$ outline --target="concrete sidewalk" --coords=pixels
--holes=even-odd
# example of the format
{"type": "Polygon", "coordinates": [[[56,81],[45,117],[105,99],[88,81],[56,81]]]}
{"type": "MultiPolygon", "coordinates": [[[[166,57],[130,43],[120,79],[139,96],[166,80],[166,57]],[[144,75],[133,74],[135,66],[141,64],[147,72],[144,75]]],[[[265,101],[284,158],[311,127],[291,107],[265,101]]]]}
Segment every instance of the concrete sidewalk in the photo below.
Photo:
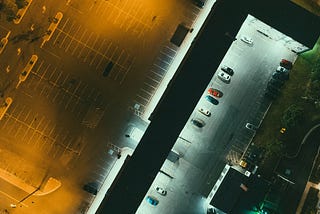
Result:
{"type": "Polygon", "coordinates": [[[5,149],[0,149],[0,178],[11,184],[28,193],[28,194],[39,195],[37,196],[49,194],[57,189],[61,186],[61,182],[54,178],[47,176],[47,170],[39,164],[40,165],[35,165],[31,162],[21,158],[18,154],[5,149]]]}

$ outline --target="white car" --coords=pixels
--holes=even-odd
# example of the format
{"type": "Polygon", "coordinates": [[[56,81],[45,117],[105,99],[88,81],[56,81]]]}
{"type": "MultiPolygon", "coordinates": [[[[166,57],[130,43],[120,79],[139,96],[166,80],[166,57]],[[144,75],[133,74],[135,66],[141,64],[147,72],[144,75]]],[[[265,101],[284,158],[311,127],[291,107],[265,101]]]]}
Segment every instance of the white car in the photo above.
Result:
{"type": "Polygon", "coordinates": [[[245,127],[250,130],[255,131],[259,128],[258,127],[250,123],[246,123],[245,127]]]}
{"type": "Polygon", "coordinates": [[[289,70],[281,66],[278,66],[276,70],[276,72],[283,73],[288,73],[289,71],[289,70]]]}
{"type": "Polygon", "coordinates": [[[160,187],[156,187],[157,194],[158,193],[161,195],[165,196],[167,193],[167,191],[160,187]]]}
{"type": "Polygon", "coordinates": [[[224,82],[227,83],[229,83],[231,79],[231,76],[226,73],[222,71],[221,70],[218,74],[218,78],[224,82]]]}
{"type": "Polygon", "coordinates": [[[199,108],[198,111],[206,116],[210,117],[211,113],[209,110],[206,110],[202,108],[199,108]]]}
{"type": "Polygon", "coordinates": [[[244,35],[244,36],[241,37],[241,41],[242,41],[250,45],[253,45],[253,39],[249,37],[244,35]]]}

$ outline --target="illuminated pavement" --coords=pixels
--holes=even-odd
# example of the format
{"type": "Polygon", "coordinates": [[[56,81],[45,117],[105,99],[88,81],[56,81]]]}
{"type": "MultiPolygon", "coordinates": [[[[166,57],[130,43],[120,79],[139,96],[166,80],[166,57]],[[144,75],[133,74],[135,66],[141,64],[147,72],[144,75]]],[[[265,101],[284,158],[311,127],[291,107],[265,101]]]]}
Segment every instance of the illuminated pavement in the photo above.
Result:
{"type": "Polygon", "coordinates": [[[5,170],[13,174],[32,187],[38,187],[42,180],[51,176],[61,181],[62,186],[53,193],[41,197],[30,194],[5,182],[1,182],[1,198],[0,211],[6,209],[13,213],[76,213],[85,211],[94,200],[94,196],[82,190],[82,186],[89,182],[96,182],[100,188],[108,175],[112,174],[113,167],[118,155],[110,154],[110,150],[126,147],[135,148],[138,142],[124,136],[133,126],[145,131],[148,123],[139,117],[152,102],[151,98],[160,96],[154,94],[165,76],[164,59],[174,58],[179,50],[168,42],[178,24],[183,22],[190,26],[197,17],[199,10],[190,2],[165,3],[161,1],[152,3],[135,1],[75,1],[41,1],[33,0],[19,24],[8,23],[1,16],[0,31],[0,38],[10,34],[8,44],[0,56],[0,65],[8,71],[1,74],[1,88],[4,92],[4,96],[11,96],[14,101],[0,122],[1,140],[1,150],[6,156],[12,152],[12,158],[7,160],[5,170]],[[18,84],[19,76],[33,54],[37,54],[38,58],[26,80],[18,84]],[[49,40],[44,41],[42,37],[59,11],[63,14],[49,40]],[[114,61],[114,68],[108,77],[103,77],[102,72],[109,61],[114,61]],[[154,76],[149,75],[151,66],[157,67],[162,73],[155,71],[154,76]],[[133,108],[137,103],[140,107],[138,111],[133,108]],[[180,7],[178,11],[172,11],[174,7],[180,7]],[[9,206],[17,203],[15,208],[9,206]]]}
{"type": "Polygon", "coordinates": [[[166,160],[161,169],[166,174],[159,172],[151,187],[145,196],[154,196],[160,203],[155,207],[143,200],[137,212],[139,214],[153,213],[184,214],[199,214],[206,213],[207,201],[205,200],[218,178],[226,162],[237,164],[245,148],[252,138],[254,133],[244,127],[247,122],[259,125],[271,103],[269,99],[265,98],[264,94],[267,83],[283,57],[294,62],[296,55],[283,45],[281,39],[276,40],[268,38],[256,31],[257,25],[252,18],[247,20],[243,25],[237,36],[237,40],[233,43],[221,64],[230,66],[235,72],[229,85],[224,83],[214,75],[208,87],[216,88],[222,91],[224,95],[219,99],[219,104],[215,106],[209,103],[204,98],[208,91],[205,91],[189,120],[193,118],[199,118],[205,122],[205,126],[201,129],[194,126],[190,123],[186,124],[173,148],[182,156],[176,164],[166,160]],[[250,46],[239,39],[243,35],[248,35],[253,39],[254,45],[250,46]],[[212,113],[211,117],[207,117],[197,111],[200,107],[207,109],[212,113]],[[162,187],[168,191],[167,196],[162,196],[156,192],[155,187],[162,187]]]}

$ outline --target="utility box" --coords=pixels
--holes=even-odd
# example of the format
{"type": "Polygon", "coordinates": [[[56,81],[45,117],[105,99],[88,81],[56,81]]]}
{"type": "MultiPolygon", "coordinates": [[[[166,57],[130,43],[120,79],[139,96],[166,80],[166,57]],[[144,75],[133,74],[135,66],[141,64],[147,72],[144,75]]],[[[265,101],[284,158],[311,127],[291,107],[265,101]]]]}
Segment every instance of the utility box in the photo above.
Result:
{"type": "Polygon", "coordinates": [[[180,47],[180,46],[185,38],[187,34],[190,30],[190,29],[186,27],[182,24],[179,24],[178,27],[177,27],[175,32],[170,41],[170,42],[179,47],[180,47]]]}

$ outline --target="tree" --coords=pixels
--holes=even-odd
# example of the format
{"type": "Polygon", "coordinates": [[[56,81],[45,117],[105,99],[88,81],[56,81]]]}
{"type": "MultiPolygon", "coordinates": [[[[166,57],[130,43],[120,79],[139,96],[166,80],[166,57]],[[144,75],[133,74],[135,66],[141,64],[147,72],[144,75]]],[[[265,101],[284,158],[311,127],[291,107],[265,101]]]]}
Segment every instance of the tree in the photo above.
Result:
{"type": "Polygon", "coordinates": [[[317,69],[313,69],[313,71],[311,73],[311,80],[320,80],[320,67],[319,69],[320,65],[319,67],[314,67],[317,69]]]}
{"type": "Polygon", "coordinates": [[[265,155],[267,156],[271,156],[275,155],[277,156],[281,156],[282,152],[284,148],[283,142],[277,139],[272,142],[268,142],[265,146],[265,155]]]}
{"type": "Polygon", "coordinates": [[[294,104],[287,108],[283,114],[281,121],[283,126],[287,128],[291,128],[295,126],[302,120],[303,116],[303,108],[298,106],[294,104]]]}
{"type": "Polygon", "coordinates": [[[0,12],[3,12],[6,16],[8,21],[12,21],[15,17],[16,14],[18,10],[17,4],[16,4],[15,0],[0,0],[0,12]]]}
{"type": "Polygon", "coordinates": [[[25,7],[27,2],[24,0],[15,0],[15,4],[16,4],[18,9],[20,9],[24,7],[25,7]]]}
{"type": "Polygon", "coordinates": [[[320,80],[315,80],[311,82],[309,88],[308,92],[308,96],[315,100],[320,100],[320,80]]]}

